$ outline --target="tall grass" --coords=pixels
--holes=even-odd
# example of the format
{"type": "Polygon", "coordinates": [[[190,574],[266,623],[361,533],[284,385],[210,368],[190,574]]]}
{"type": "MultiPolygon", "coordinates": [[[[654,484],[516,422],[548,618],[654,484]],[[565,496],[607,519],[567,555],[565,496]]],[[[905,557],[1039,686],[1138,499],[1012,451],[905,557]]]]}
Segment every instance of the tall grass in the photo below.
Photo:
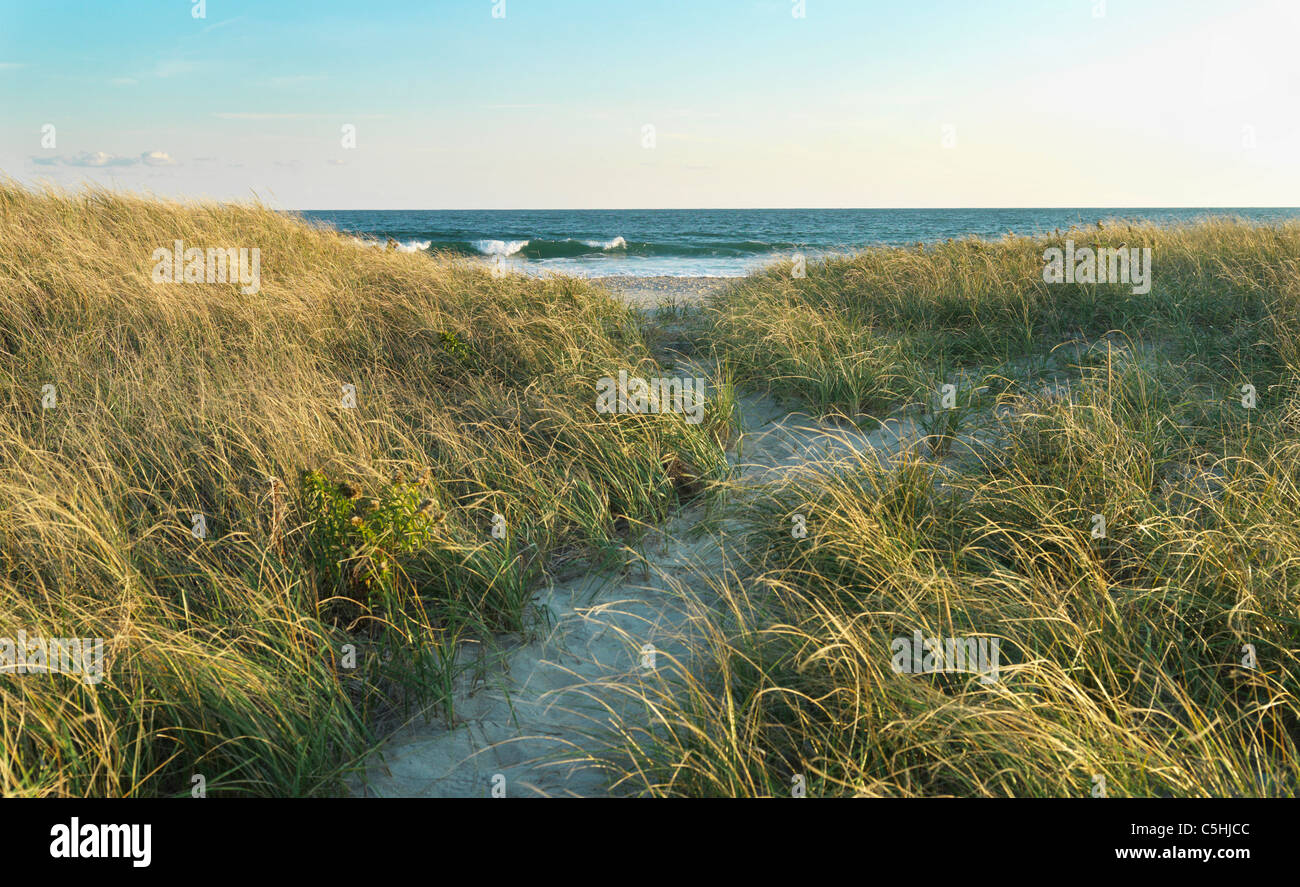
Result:
{"type": "Polygon", "coordinates": [[[643,690],[648,727],[628,730],[606,753],[624,791],[655,795],[791,795],[798,783],[810,794],[883,796],[1294,795],[1300,779],[1300,343],[1296,298],[1300,225],[1256,226],[1225,219],[1171,228],[1121,223],[1068,234],[1078,242],[1153,247],[1155,286],[1143,296],[1122,285],[1048,287],[1041,282],[1042,251],[1058,238],[955,242],[919,249],[877,249],[811,266],[804,280],[777,266],[716,299],[708,332],[736,377],[866,420],[928,406],[938,380],[954,381],[966,410],[940,446],[917,445],[893,461],[867,453],[835,464],[811,464],[746,492],[747,565],[715,583],[722,615],[704,619],[693,663],[643,690]],[[1001,676],[987,683],[974,671],[913,673],[894,669],[893,641],[922,636],[1000,638],[1001,676]],[[1260,392],[1254,409],[1243,407],[1240,386],[1250,383],[1260,392]],[[806,538],[789,532],[794,513],[806,515],[806,538]]]}
{"type": "Polygon", "coordinates": [[[1173,343],[1205,359],[1230,361],[1244,371],[1272,372],[1278,364],[1267,348],[1295,347],[1296,337],[1258,343],[1253,337],[1271,311],[1273,325],[1293,331],[1298,322],[1300,222],[1262,227],[1228,219],[1210,219],[1172,227],[1116,220],[1046,238],[1007,236],[995,242],[971,238],[911,248],[881,247],[808,265],[805,278],[793,278],[789,263],[775,265],[726,290],[712,302],[713,334],[744,383],[803,398],[818,407],[877,413],[924,394],[920,377],[935,366],[997,365],[1047,351],[1066,340],[1098,337],[1113,329],[1140,335],[1149,342],[1173,343]],[[1131,284],[1045,284],[1042,277],[1044,247],[1061,245],[1068,236],[1080,246],[1152,248],[1154,271],[1152,292],[1134,295],[1131,284]]]}
{"type": "Polygon", "coordinates": [[[722,474],[727,416],[714,407],[698,426],[675,415],[602,416],[595,411],[595,380],[620,370],[656,376],[637,315],[579,279],[494,277],[476,265],[370,248],[257,205],[176,204],[101,191],[33,193],[0,181],[0,636],[105,638],[108,678],[92,687],[71,675],[0,675],[0,791],[7,795],[166,795],[186,793],[200,774],[209,793],[306,794],[338,791],[345,769],[371,742],[376,727],[431,703],[449,716],[458,643],[529,628],[529,596],[547,573],[587,559],[722,474]],[[246,296],[237,284],[162,284],[151,281],[152,252],[179,239],[188,247],[257,247],[261,255],[261,291],[246,296]],[[192,534],[195,513],[206,516],[206,538],[192,534]],[[356,386],[356,408],[343,405],[344,384],[356,386]],[[53,385],[58,405],[42,408],[45,385],[53,385]]]}

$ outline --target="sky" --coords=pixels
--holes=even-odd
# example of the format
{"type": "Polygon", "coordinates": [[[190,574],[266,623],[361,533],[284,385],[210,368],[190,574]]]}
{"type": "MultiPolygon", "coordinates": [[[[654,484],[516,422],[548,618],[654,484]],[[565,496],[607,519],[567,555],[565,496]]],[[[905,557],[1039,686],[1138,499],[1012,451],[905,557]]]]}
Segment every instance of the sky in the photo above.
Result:
{"type": "Polygon", "coordinates": [[[1300,206],[1300,4],[1293,0],[698,0],[385,0],[381,2],[197,0],[0,1],[0,172],[27,184],[92,182],[165,196],[260,200],[285,209],[440,209],[790,207],[1009,207],[1300,206]]]}

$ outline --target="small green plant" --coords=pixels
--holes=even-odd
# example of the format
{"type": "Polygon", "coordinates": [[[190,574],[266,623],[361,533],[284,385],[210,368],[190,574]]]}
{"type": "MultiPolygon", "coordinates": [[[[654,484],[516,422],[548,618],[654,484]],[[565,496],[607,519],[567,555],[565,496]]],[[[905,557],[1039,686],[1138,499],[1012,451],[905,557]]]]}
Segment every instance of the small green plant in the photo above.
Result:
{"type": "Polygon", "coordinates": [[[472,355],[469,348],[454,331],[439,331],[439,338],[443,348],[460,365],[468,368],[473,365],[472,355]]]}
{"type": "Polygon", "coordinates": [[[441,517],[438,499],[431,489],[428,475],[413,483],[400,478],[383,488],[376,497],[366,497],[352,485],[332,481],[319,470],[303,471],[300,484],[305,506],[311,519],[307,543],[318,586],[329,598],[340,595],[366,607],[393,601],[401,575],[399,559],[417,552],[434,543],[435,529],[441,517]]]}
{"type": "Polygon", "coordinates": [[[964,404],[958,401],[958,387],[951,384],[936,385],[937,397],[934,404],[926,404],[925,410],[919,421],[919,425],[925,433],[926,439],[932,458],[942,460],[948,455],[957,437],[966,425],[967,416],[971,411],[972,393],[966,391],[964,404]]]}

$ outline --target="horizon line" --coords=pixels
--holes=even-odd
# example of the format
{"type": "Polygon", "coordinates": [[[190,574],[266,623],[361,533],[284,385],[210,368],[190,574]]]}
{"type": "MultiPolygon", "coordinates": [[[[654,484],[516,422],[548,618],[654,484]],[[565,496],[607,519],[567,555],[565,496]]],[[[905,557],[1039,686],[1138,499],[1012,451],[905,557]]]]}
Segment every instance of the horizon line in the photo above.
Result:
{"type": "Polygon", "coordinates": [[[347,208],[325,207],[286,209],[280,211],[293,212],[650,212],[769,211],[880,211],[921,210],[931,211],[980,210],[1014,211],[1019,210],[1082,210],[1097,211],[1166,209],[1243,210],[1278,209],[1300,210],[1300,205],[1205,205],[1195,204],[1143,205],[1135,204],[1126,206],[1077,206],[1073,205],[1047,206],[887,206],[853,207],[805,206],[777,207],[591,207],[569,208],[547,207],[483,208],[456,208],[434,207],[416,209],[392,207],[347,208]]]}

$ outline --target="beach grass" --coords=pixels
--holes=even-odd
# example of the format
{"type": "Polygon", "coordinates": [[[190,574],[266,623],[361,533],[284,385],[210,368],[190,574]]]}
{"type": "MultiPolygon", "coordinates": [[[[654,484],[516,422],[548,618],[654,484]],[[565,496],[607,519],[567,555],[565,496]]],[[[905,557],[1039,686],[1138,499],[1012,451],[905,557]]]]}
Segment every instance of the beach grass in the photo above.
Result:
{"type": "Polygon", "coordinates": [[[694,642],[694,661],[640,690],[648,724],[612,741],[604,759],[622,792],[659,796],[1295,796],[1300,774],[1300,226],[1209,219],[1171,227],[1117,221],[1048,237],[953,241],[917,248],[880,248],[809,264],[803,278],[781,263],[717,295],[700,315],[698,333],[737,380],[817,411],[850,417],[867,431],[890,419],[915,421],[919,439],[894,457],[875,453],[807,465],[736,495],[746,506],[744,563],[710,586],[720,602],[694,642]],[[1081,244],[1152,248],[1153,287],[1143,295],[1124,284],[1046,284],[1043,251],[1068,237],[1081,244]],[[999,640],[999,668],[917,661],[929,638],[999,640]],[[942,386],[951,384],[954,407],[941,407],[942,386]],[[790,531],[794,514],[805,517],[806,535],[790,531]]]}
{"type": "Polygon", "coordinates": [[[34,192],[0,183],[0,636],[104,639],[105,679],[95,684],[72,674],[0,674],[0,793],[9,796],[169,796],[191,794],[311,795],[340,792],[349,771],[386,727],[422,712],[454,717],[453,681],[499,633],[534,630],[529,596],[551,574],[583,568],[723,475],[730,418],[724,404],[710,403],[703,423],[676,414],[604,415],[595,410],[596,380],[621,371],[659,376],[639,315],[581,279],[494,275],[479,264],[370,247],[262,206],[167,202],[100,190],[34,192]],[[197,248],[258,248],[261,284],[154,282],[154,252],[177,242],[197,248]]]}
{"type": "Polygon", "coordinates": [[[588,754],[611,774],[614,792],[655,796],[1180,796],[1295,795],[1300,774],[1300,224],[1257,225],[1224,218],[1166,227],[1118,220],[1057,235],[880,248],[809,263],[804,277],[781,263],[720,290],[703,306],[638,313],[581,278],[495,275],[477,262],[372,247],[258,205],[175,203],[102,191],[32,191],[0,181],[0,637],[104,638],[104,680],[73,674],[0,674],[0,794],[124,796],[337,794],[379,736],[412,717],[455,718],[457,678],[490,665],[499,638],[538,631],[531,596],[548,579],[623,563],[620,549],[684,502],[715,493],[727,531],[724,571],[691,580],[690,653],[630,688],[644,704],[588,754]],[[866,451],[753,478],[727,470],[738,392],[757,392],[873,430],[890,421],[917,430],[900,452],[866,451]],[[702,423],[671,412],[609,416],[595,407],[601,377],[677,375],[654,356],[684,349],[712,386],[702,423]],[[1044,283],[1043,251],[1069,237],[1079,244],[1151,248],[1153,285],[1044,283]],[[260,285],[155,283],[153,254],[180,239],[186,247],[259,248],[260,285]],[[915,638],[998,640],[998,668],[930,669],[898,645],[915,638]]]}

